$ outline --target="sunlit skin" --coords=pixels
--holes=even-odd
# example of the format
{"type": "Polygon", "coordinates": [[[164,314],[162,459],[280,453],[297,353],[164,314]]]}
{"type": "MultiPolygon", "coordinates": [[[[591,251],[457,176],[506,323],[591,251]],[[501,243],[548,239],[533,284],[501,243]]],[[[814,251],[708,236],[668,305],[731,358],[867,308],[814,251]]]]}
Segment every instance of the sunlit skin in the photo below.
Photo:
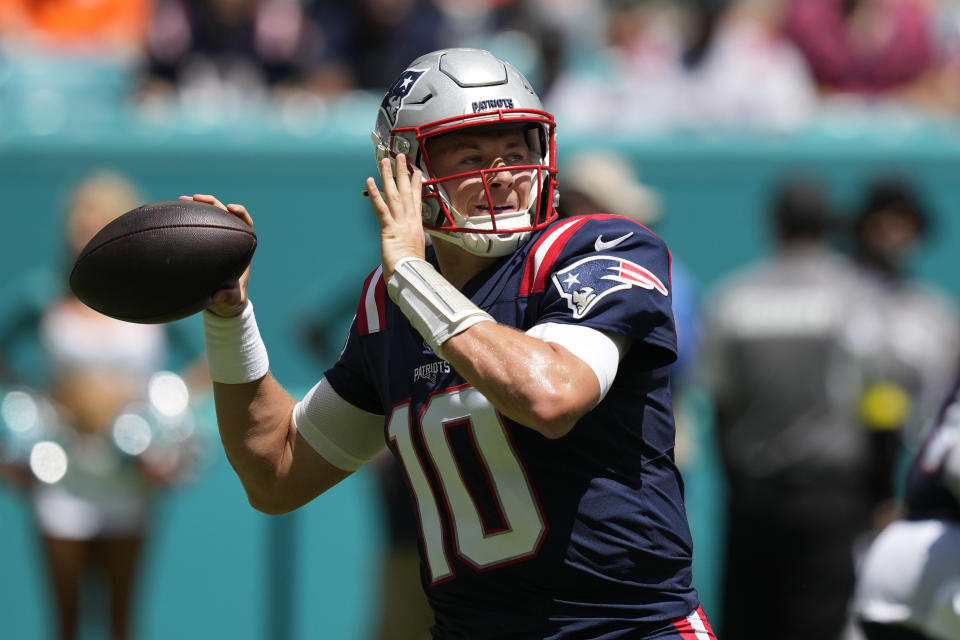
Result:
{"type": "MultiPolygon", "coordinates": [[[[483,184],[485,178],[496,214],[502,214],[527,208],[534,171],[505,170],[509,167],[529,164],[534,160],[522,130],[513,128],[478,132],[456,132],[440,136],[426,144],[435,177],[441,178],[503,166],[504,171],[490,172],[484,178],[477,174],[441,181],[454,209],[465,216],[490,216],[490,202],[483,184]]],[[[381,240],[383,255],[384,278],[389,281],[395,261],[404,256],[424,257],[422,221],[420,217],[422,174],[418,169],[408,174],[406,157],[401,153],[396,159],[397,177],[393,179],[393,164],[388,158],[380,162],[381,178],[389,170],[391,186],[396,185],[396,194],[386,190],[381,194],[373,178],[367,178],[367,193],[382,195],[384,204],[390,209],[405,212],[402,218],[395,216],[387,226],[381,225],[381,240]]],[[[435,238],[434,247],[444,275],[455,287],[460,288],[471,278],[497,260],[464,252],[440,238],[435,238]]]]}
{"type": "MultiPolygon", "coordinates": [[[[451,176],[484,169],[499,168],[504,170],[485,174],[488,185],[495,214],[522,210],[528,206],[533,176],[531,171],[510,171],[510,167],[530,164],[533,160],[523,132],[518,129],[482,133],[456,132],[442,136],[426,145],[433,170],[437,176],[451,176]]],[[[452,205],[458,212],[467,217],[490,215],[490,202],[480,174],[473,174],[464,178],[444,181],[442,185],[449,195],[452,205]]]]}

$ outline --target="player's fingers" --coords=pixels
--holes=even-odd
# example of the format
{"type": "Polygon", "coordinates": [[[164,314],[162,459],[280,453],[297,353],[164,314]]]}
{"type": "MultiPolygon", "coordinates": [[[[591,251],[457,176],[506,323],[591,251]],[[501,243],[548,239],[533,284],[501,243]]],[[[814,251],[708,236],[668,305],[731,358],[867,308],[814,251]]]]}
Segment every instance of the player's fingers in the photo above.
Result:
{"type": "Polygon", "coordinates": [[[209,194],[193,194],[192,199],[196,201],[214,205],[224,210],[227,210],[226,206],[217,198],[209,194]]]}
{"type": "Polygon", "coordinates": [[[402,177],[407,177],[409,173],[407,165],[407,160],[405,154],[399,153],[396,157],[396,167],[397,181],[399,182],[402,177]]]}
{"type": "Polygon", "coordinates": [[[382,227],[389,219],[389,208],[386,203],[382,194],[378,188],[376,182],[371,176],[366,179],[367,194],[370,199],[371,203],[382,227]]]}
{"type": "Polygon", "coordinates": [[[238,279],[238,285],[241,291],[241,299],[245,299],[246,295],[246,291],[249,283],[251,269],[249,264],[247,267],[238,279]]]}
{"type": "MultiPolygon", "coordinates": [[[[383,200],[387,203],[390,214],[397,215],[394,213],[399,211],[398,207],[402,206],[401,198],[398,190],[397,183],[394,177],[390,159],[386,158],[381,161],[380,169],[383,186],[383,200]]],[[[399,155],[397,163],[399,165],[399,155]]]]}
{"type": "Polygon", "coordinates": [[[414,213],[419,216],[421,212],[422,194],[422,172],[416,168],[411,179],[411,194],[414,207],[414,213]]]}
{"type": "Polygon", "coordinates": [[[395,187],[395,182],[393,176],[392,164],[390,158],[384,158],[380,160],[379,169],[384,192],[386,192],[391,185],[395,187]]]}
{"type": "Polygon", "coordinates": [[[404,206],[409,200],[409,178],[405,158],[401,153],[397,158],[396,165],[396,182],[399,208],[395,213],[401,215],[406,212],[404,206]]]}
{"type": "MultiPolygon", "coordinates": [[[[413,178],[410,172],[405,154],[398,154],[396,158],[396,176],[397,198],[395,202],[391,202],[391,209],[395,217],[403,216],[405,219],[412,215],[419,217],[420,211],[418,198],[419,184],[414,189],[413,178]]],[[[415,176],[420,170],[414,170],[415,176]]]]}
{"type": "Polygon", "coordinates": [[[403,154],[398,154],[397,159],[397,175],[396,180],[401,208],[397,213],[408,216],[413,215],[419,216],[420,210],[419,205],[416,199],[417,194],[416,191],[420,189],[419,185],[414,187],[413,183],[414,177],[419,171],[415,169],[412,176],[406,161],[406,156],[403,154]]]}
{"type": "Polygon", "coordinates": [[[239,280],[234,286],[228,289],[223,289],[216,291],[213,295],[213,302],[223,305],[235,305],[239,303],[242,297],[239,280]]]}
{"type": "Polygon", "coordinates": [[[229,289],[223,289],[214,293],[211,305],[206,308],[215,314],[224,317],[232,317],[237,315],[242,312],[246,299],[246,294],[245,289],[239,282],[229,289]]]}
{"type": "Polygon", "coordinates": [[[253,222],[252,217],[243,204],[229,204],[225,206],[227,210],[235,215],[252,227],[253,227],[253,222]]]}
{"type": "Polygon", "coordinates": [[[398,191],[402,196],[409,192],[409,172],[405,154],[397,154],[396,161],[396,174],[395,179],[398,189],[398,191]]]}

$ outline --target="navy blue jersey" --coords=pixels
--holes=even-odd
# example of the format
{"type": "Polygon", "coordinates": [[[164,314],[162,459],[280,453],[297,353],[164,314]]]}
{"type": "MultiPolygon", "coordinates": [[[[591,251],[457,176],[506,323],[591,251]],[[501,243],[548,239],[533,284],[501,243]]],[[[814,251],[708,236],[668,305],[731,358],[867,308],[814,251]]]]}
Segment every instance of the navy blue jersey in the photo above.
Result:
{"type": "Polygon", "coordinates": [[[960,437],[960,379],[958,379],[944,404],[938,413],[935,424],[925,438],[923,444],[910,469],[906,491],[907,517],[911,519],[939,518],[960,522],[960,502],[955,495],[946,485],[943,478],[943,468],[948,455],[960,437]]]}
{"type": "Polygon", "coordinates": [[[379,268],[366,280],[362,301],[341,358],[325,375],[339,395],[367,412],[384,414],[386,441],[403,468],[419,517],[423,583],[436,616],[435,638],[637,638],[691,612],[699,605],[691,581],[692,544],[684,507],[682,481],[672,457],[675,437],[667,367],[677,357],[670,291],[670,254],[661,239],[641,225],[619,216],[599,215],[564,219],[537,233],[517,252],[495,263],[464,286],[463,293],[502,324],[525,330],[544,322],[578,324],[631,337],[633,342],[606,397],[562,438],[552,440],[503,416],[449,365],[434,354],[386,294],[379,268]]]}

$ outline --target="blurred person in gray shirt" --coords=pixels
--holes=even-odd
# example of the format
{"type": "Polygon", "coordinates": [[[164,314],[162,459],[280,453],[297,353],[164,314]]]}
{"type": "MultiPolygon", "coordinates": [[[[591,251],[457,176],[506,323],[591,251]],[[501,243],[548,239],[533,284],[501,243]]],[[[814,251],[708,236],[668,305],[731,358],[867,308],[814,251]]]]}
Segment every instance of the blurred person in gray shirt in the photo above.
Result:
{"type": "Polygon", "coordinates": [[[855,266],[825,241],[834,219],[820,185],[808,179],[790,178],[774,194],[770,215],[776,243],[772,255],[734,275],[710,293],[705,322],[704,371],[715,408],[715,426],[727,482],[727,530],[721,636],[741,640],[776,637],[780,640],[831,640],[841,634],[854,581],[852,543],[870,523],[876,490],[870,486],[876,475],[872,436],[861,424],[859,414],[864,343],[858,338],[869,311],[855,266]]]}
{"type": "Polygon", "coordinates": [[[911,274],[913,258],[930,238],[931,216],[919,189],[904,177],[885,176],[872,180],[865,188],[853,220],[853,256],[873,305],[870,324],[861,337],[870,353],[869,382],[860,410],[866,423],[879,430],[902,429],[905,442],[914,447],[926,423],[936,412],[953,379],[960,351],[960,321],[956,304],[943,290],[911,274]]]}

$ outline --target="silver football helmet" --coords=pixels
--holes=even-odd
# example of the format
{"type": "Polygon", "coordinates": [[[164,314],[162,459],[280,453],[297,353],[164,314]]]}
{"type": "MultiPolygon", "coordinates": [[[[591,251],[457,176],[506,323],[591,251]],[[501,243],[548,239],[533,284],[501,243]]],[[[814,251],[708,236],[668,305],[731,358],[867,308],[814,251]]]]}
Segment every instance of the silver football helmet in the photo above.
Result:
{"type": "Polygon", "coordinates": [[[477,49],[447,49],[433,52],[416,59],[395,81],[383,98],[372,137],[378,161],[404,152],[411,168],[420,168],[424,177],[422,216],[425,232],[456,244],[473,254],[493,257],[506,255],[517,249],[532,233],[555,219],[557,199],[555,129],[553,116],[542,109],[542,104],[526,79],[515,67],[486,51],[477,49]],[[426,143],[432,137],[468,128],[506,125],[522,127],[533,159],[529,165],[510,166],[510,172],[525,172],[532,177],[527,206],[521,211],[495,212],[487,176],[502,169],[486,168],[455,176],[440,177],[433,173],[426,143]],[[455,209],[444,185],[447,180],[464,178],[476,173],[483,179],[489,204],[489,215],[468,215],[455,209]]]}

